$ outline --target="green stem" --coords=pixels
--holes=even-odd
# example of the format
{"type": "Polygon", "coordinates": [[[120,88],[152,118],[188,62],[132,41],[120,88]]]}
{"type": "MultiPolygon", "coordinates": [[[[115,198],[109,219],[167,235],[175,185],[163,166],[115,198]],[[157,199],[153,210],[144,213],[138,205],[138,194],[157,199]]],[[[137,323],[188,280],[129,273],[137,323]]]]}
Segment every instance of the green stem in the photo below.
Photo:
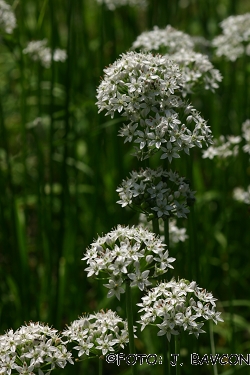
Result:
{"type": "MultiPolygon", "coordinates": [[[[129,348],[130,354],[135,354],[134,336],[133,325],[133,316],[132,299],[131,292],[130,281],[128,280],[126,280],[126,308],[128,324],[129,340],[129,348]]],[[[137,373],[136,365],[132,365],[131,369],[132,375],[136,375],[137,373]]]]}
{"type": "Polygon", "coordinates": [[[98,375],[102,375],[103,373],[103,360],[104,359],[100,358],[98,360],[98,375]]]}
{"type": "Polygon", "coordinates": [[[167,337],[165,334],[163,337],[163,371],[164,375],[169,375],[171,374],[170,359],[170,344],[167,339],[167,337]]]}
{"type": "Polygon", "coordinates": [[[167,246],[168,251],[169,249],[169,219],[167,218],[164,222],[164,233],[165,243],[167,246]]]}
{"type": "MultiPolygon", "coordinates": [[[[178,354],[179,356],[180,352],[180,340],[178,336],[175,336],[175,354],[178,354]]],[[[176,375],[180,375],[180,365],[179,358],[178,356],[175,368],[176,370],[176,375]]]]}
{"type": "Polygon", "coordinates": [[[159,227],[159,222],[157,218],[156,218],[152,220],[153,228],[153,232],[158,235],[160,234],[159,227]]]}
{"type": "MultiPolygon", "coordinates": [[[[187,271],[188,279],[191,280],[196,279],[194,280],[199,281],[199,253],[197,243],[197,234],[196,225],[195,210],[193,206],[191,206],[188,221],[188,234],[189,238],[188,243],[188,254],[186,254],[187,258],[187,264],[188,268],[187,271]]],[[[190,181],[191,187],[194,188],[193,180],[194,182],[193,173],[193,161],[192,156],[191,158],[187,158],[187,162],[188,178],[190,181]]]]}
{"type": "MultiPolygon", "coordinates": [[[[215,346],[214,342],[213,327],[213,321],[210,320],[209,323],[209,331],[210,337],[211,351],[214,358],[215,356],[215,346]]],[[[214,375],[218,375],[217,365],[216,363],[213,367],[213,371],[214,375]]]]}

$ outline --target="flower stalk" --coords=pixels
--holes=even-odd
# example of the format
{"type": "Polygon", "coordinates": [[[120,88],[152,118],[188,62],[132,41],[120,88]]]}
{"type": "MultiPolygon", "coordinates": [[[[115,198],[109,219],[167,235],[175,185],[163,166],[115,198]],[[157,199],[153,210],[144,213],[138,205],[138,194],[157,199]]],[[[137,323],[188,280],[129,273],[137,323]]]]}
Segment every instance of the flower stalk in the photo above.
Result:
{"type": "MultiPolygon", "coordinates": [[[[180,338],[177,336],[175,336],[175,355],[176,353],[179,357],[180,351],[180,338]]],[[[177,360],[175,368],[176,370],[176,375],[180,375],[180,363],[178,359],[177,360]]]]}
{"type": "Polygon", "coordinates": [[[100,357],[99,356],[98,363],[98,375],[102,375],[103,373],[103,359],[100,357]]]}
{"type": "MultiPolygon", "coordinates": [[[[135,354],[134,334],[133,321],[133,310],[132,299],[131,290],[130,281],[128,278],[126,281],[126,308],[128,325],[129,341],[129,350],[130,354],[135,354]]],[[[137,375],[137,372],[136,365],[132,365],[131,370],[132,375],[137,375]]]]}

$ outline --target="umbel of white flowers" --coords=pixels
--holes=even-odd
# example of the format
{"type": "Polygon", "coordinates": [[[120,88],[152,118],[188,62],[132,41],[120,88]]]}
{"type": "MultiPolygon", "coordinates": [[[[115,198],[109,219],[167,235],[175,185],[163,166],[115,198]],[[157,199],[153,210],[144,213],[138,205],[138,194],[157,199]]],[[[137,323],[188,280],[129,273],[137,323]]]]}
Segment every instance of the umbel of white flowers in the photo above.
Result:
{"type": "Polygon", "coordinates": [[[125,345],[129,342],[128,327],[127,321],[125,321],[117,315],[117,313],[110,310],[104,312],[102,309],[101,311],[90,315],[85,315],[74,321],[62,332],[62,336],[66,338],[67,342],[72,342],[76,344],[76,346],[72,348],[78,351],[78,357],[85,357],[92,354],[96,356],[106,355],[109,352],[113,352],[119,350],[120,348],[124,349],[125,345]]]}
{"type": "Polygon", "coordinates": [[[127,121],[119,132],[120,136],[125,137],[125,142],[135,142],[135,155],[142,160],[148,158],[157,152],[161,152],[161,159],[167,158],[171,162],[173,158],[180,158],[179,152],[183,151],[188,154],[190,148],[197,146],[201,148],[203,144],[212,143],[211,131],[205,120],[200,115],[189,103],[183,100],[182,93],[183,78],[178,65],[164,56],[147,53],[129,52],[121,55],[121,58],[104,70],[105,74],[97,90],[97,104],[100,112],[104,111],[113,118],[116,112],[120,113],[127,121]]]}
{"type": "Polygon", "coordinates": [[[202,157],[212,159],[216,157],[220,159],[226,159],[232,156],[236,156],[238,155],[239,147],[239,143],[241,142],[241,138],[240,136],[226,135],[228,136],[221,135],[219,138],[214,140],[214,144],[203,151],[203,153],[202,157]]]}
{"type": "Polygon", "coordinates": [[[187,218],[187,214],[190,212],[188,206],[191,206],[195,202],[194,192],[190,190],[190,187],[187,181],[184,177],[180,177],[177,172],[166,171],[161,168],[154,170],[147,168],[145,170],[141,169],[139,172],[135,171],[130,173],[130,178],[123,180],[121,187],[120,186],[117,190],[121,199],[117,202],[123,206],[122,207],[128,206],[147,215],[148,219],[158,218],[167,219],[171,216],[175,216],[179,218],[187,218]]]}
{"type": "Polygon", "coordinates": [[[212,294],[197,286],[196,282],[190,282],[184,279],[178,280],[172,279],[171,281],[162,283],[147,292],[147,293],[142,299],[143,302],[136,304],[142,308],[138,311],[143,313],[138,322],[141,326],[141,331],[148,325],[155,325],[160,329],[157,335],[162,336],[166,335],[168,340],[171,340],[172,335],[177,335],[186,330],[189,334],[193,334],[198,338],[199,334],[205,332],[202,328],[204,324],[204,320],[212,320],[216,323],[223,320],[220,316],[221,313],[215,311],[215,299],[212,294]]]}
{"type": "Polygon", "coordinates": [[[238,155],[240,143],[244,139],[245,143],[242,148],[243,152],[250,154],[250,121],[248,118],[242,125],[242,136],[226,135],[227,136],[221,135],[218,139],[214,139],[214,144],[206,149],[203,153],[203,158],[214,159],[212,158],[217,157],[220,159],[226,159],[232,156],[234,157],[238,155]]]}
{"type": "Polygon", "coordinates": [[[4,0],[0,0],[0,30],[3,30],[5,33],[10,34],[12,33],[16,26],[16,19],[15,15],[12,10],[10,5],[5,2],[4,0]]]}
{"type": "Polygon", "coordinates": [[[116,296],[120,300],[120,294],[125,292],[123,285],[125,280],[129,280],[130,286],[136,286],[141,290],[145,290],[151,283],[150,278],[155,278],[167,272],[169,268],[174,268],[171,264],[176,259],[169,256],[168,250],[165,249],[166,245],[153,233],[141,227],[124,227],[120,225],[106,235],[98,238],[87,250],[82,260],[86,260],[88,266],[85,270],[88,272],[88,276],[103,274],[108,278],[109,283],[103,285],[109,289],[108,297],[116,296]]]}
{"type": "Polygon", "coordinates": [[[132,46],[133,49],[138,49],[147,52],[158,52],[162,54],[171,54],[178,53],[179,50],[193,50],[195,46],[194,42],[191,36],[181,31],[176,29],[170,25],[167,25],[165,29],[161,29],[155,25],[152,31],[146,31],[140,34],[133,43],[132,46]]]}
{"type": "Polygon", "coordinates": [[[22,326],[15,331],[11,330],[0,336],[0,374],[10,375],[11,373],[16,374],[31,374],[35,373],[39,375],[43,375],[48,374],[57,367],[64,368],[68,362],[74,364],[72,358],[72,354],[68,351],[57,330],[38,322],[34,323],[30,322],[27,326],[22,326]]]}
{"type": "MultiPolygon", "coordinates": [[[[27,46],[23,51],[24,54],[28,54],[31,58],[32,60],[40,62],[43,67],[48,68],[50,67],[52,58],[52,52],[51,48],[47,46],[48,41],[45,38],[44,40],[40,40],[34,41],[29,42],[27,46]]],[[[67,59],[67,54],[65,50],[59,49],[58,48],[53,51],[53,60],[57,62],[63,62],[67,59]]]]}
{"type": "Polygon", "coordinates": [[[202,53],[198,53],[193,50],[195,46],[195,38],[193,38],[189,35],[178,30],[169,25],[167,25],[165,29],[160,29],[155,26],[153,30],[145,32],[138,36],[132,47],[134,49],[140,49],[140,51],[160,53],[166,57],[179,65],[183,77],[182,90],[183,90],[182,95],[185,96],[189,93],[196,91],[210,90],[213,91],[219,87],[218,83],[222,80],[222,76],[218,70],[214,68],[208,57],[202,53]]]}
{"type": "Polygon", "coordinates": [[[191,50],[185,50],[183,49],[171,55],[165,55],[170,59],[178,64],[181,72],[183,76],[183,81],[184,81],[182,86],[183,90],[183,95],[185,96],[189,93],[195,92],[197,91],[202,92],[203,89],[207,90],[211,90],[213,93],[219,86],[219,82],[223,81],[222,80],[222,76],[218,69],[215,69],[207,56],[203,54],[195,52],[191,50]]]}
{"type": "Polygon", "coordinates": [[[246,13],[246,14],[228,17],[220,23],[222,30],[222,34],[214,38],[212,44],[215,48],[216,56],[224,56],[227,60],[234,61],[245,54],[250,56],[250,13],[246,13]]]}

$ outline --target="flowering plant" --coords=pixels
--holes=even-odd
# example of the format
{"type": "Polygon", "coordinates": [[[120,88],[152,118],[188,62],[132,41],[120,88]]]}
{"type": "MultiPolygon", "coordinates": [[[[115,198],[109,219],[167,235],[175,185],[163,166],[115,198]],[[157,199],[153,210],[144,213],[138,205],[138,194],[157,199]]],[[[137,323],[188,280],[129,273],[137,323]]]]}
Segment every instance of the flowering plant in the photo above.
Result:
{"type": "Polygon", "coordinates": [[[219,71],[220,70],[215,69],[209,59],[206,55],[189,50],[182,49],[171,55],[166,55],[170,59],[178,64],[181,72],[183,76],[183,82],[182,86],[183,90],[183,95],[185,96],[189,93],[191,93],[198,90],[202,91],[202,89],[209,90],[213,91],[219,87],[218,83],[222,81],[222,76],[219,71]]]}
{"type": "Polygon", "coordinates": [[[156,171],[149,168],[142,169],[138,172],[134,171],[130,173],[131,178],[123,181],[121,186],[117,190],[121,199],[117,203],[121,204],[123,208],[128,205],[133,208],[147,215],[148,219],[159,218],[166,219],[171,216],[183,217],[187,217],[186,215],[189,211],[188,206],[193,204],[195,200],[193,191],[191,191],[186,179],[182,177],[179,177],[178,173],[170,171],[168,172],[159,167],[156,171]]]}
{"type": "Polygon", "coordinates": [[[49,375],[51,371],[57,367],[64,368],[68,362],[74,364],[71,353],[67,349],[64,343],[59,335],[57,330],[45,325],[41,323],[34,323],[30,322],[28,325],[22,326],[15,331],[11,330],[0,336],[0,374],[10,375],[12,373],[25,374],[29,374],[31,375],[37,373],[40,375],[49,375]]]}
{"type": "Polygon", "coordinates": [[[142,331],[147,325],[156,325],[160,330],[158,336],[166,335],[169,341],[171,340],[171,336],[180,334],[181,330],[187,331],[191,334],[193,334],[198,338],[199,334],[205,332],[200,328],[204,325],[203,320],[207,320],[211,319],[217,324],[218,321],[224,321],[220,317],[221,313],[215,311],[215,299],[212,294],[197,286],[196,282],[190,282],[184,279],[178,280],[172,279],[171,281],[162,283],[152,289],[142,298],[142,302],[137,304],[141,308],[138,312],[145,312],[141,316],[138,322],[141,326],[142,331]]]}
{"type": "Polygon", "coordinates": [[[97,239],[87,250],[85,255],[82,259],[87,261],[88,266],[85,270],[88,272],[88,276],[97,275],[101,272],[108,275],[109,283],[104,285],[109,289],[108,298],[114,295],[120,300],[120,294],[126,292],[122,286],[125,280],[129,280],[131,286],[137,286],[140,290],[144,290],[148,286],[152,284],[148,278],[154,278],[167,272],[169,268],[174,268],[171,264],[175,259],[170,257],[167,249],[165,251],[165,244],[153,233],[141,227],[123,227],[119,225],[113,230],[106,235],[97,239]]]}
{"type": "Polygon", "coordinates": [[[119,132],[120,136],[125,137],[125,142],[133,142],[140,147],[135,146],[135,155],[142,160],[147,158],[161,150],[161,159],[167,158],[171,162],[173,158],[180,158],[179,152],[183,150],[188,154],[190,148],[197,146],[201,148],[203,143],[212,143],[211,131],[206,122],[193,107],[182,99],[182,90],[183,78],[177,65],[166,57],[159,55],[154,56],[150,53],[143,53],[130,52],[122,54],[121,58],[104,70],[105,75],[97,90],[97,104],[100,112],[104,110],[113,118],[115,112],[121,113],[128,121],[119,132]]]}
{"type": "Polygon", "coordinates": [[[149,52],[152,51],[164,54],[171,54],[178,53],[179,50],[193,50],[195,45],[191,36],[181,31],[177,30],[168,24],[165,29],[160,29],[156,26],[154,26],[153,30],[144,32],[139,35],[135,41],[132,46],[133,49],[138,49],[149,52]]]}
{"type": "Polygon", "coordinates": [[[214,144],[213,145],[208,147],[203,153],[202,157],[205,158],[214,159],[212,158],[217,157],[220,159],[226,159],[231,156],[236,156],[238,153],[239,148],[239,144],[241,141],[241,137],[239,136],[226,136],[221,135],[219,138],[214,140],[214,144]]]}
{"type": "MultiPolygon", "coordinates": [[[[29,54],[34,61],[39,61],[45,68],[49,68],[51,64],[52,55],[52,51],[51,48],[47,47],[47,43],[48,43],[46,39],[42,40],[33,41],[29,42],[27,46],[23,51],[24,54],[29,54]]],[[[67,58],[67,54],[65,50],[59,49],[58,48],[53,51],[53,60],[56,61],[64,62],[67,58]]]]}
{"type": "Polygon", "coordinates": [[[78,343],[73,349],[78,350],[78,357],[87,356],[91,353],[95,355],[106,355],[108,352],[117,350],[124,347],[128,342],[128,330],[127,321],[122,320],[117,314],[111,310],[105,312],[102,310],[94,314],[85,315],[74,321],[63,331],[62,336],[66,337],[68,342],[78,343]]]}
{"type": "Polygon", "coordinates": [[[4,31],[5,33],[10,34],[11,34],[16,27],[16,18],[14,13],[12,10],[10,5],[3,0],[0,0],[0,29],[4,31]]]}
{"type": "Polygon", "coordinates": [[[222,34],[214,38],[212,45],[216,48],[215,52],[217,56],[225,56],[229,61],[234,61],[241,56],[245,54],[250,56],[250,13],[246,13],[246,14],[234,16],[231,16],[223,20],[220,24],[222,30],[222,34]]]}
{"type": "Polygon", "coordinates": [[[182,94],[184,97],[189,93],[202,89],[214,91],[214,89],[219,88],[218,84],[222,79],[220,72],[214,68],[207,55],[200,53],[194,52],[195,42],[195,38],[190,37],[189,35],[175,29],[169,25],[164,29],[160,29],[156,27],[151,31],[144,32],[138,36],[135,42],[133,43],[132,48],[147,52],[155,52],[163,54],[168,59],[178,64],[183,79],[182,86],[182,94]]]}

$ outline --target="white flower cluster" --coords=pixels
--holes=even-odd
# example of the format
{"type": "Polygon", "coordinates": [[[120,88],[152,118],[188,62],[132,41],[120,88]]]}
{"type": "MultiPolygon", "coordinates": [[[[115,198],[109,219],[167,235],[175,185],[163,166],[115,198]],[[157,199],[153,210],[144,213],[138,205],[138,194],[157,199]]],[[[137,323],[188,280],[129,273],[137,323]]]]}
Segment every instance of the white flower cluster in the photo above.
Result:
{"type": "Polygon", "coordinates": [[[230,135],[226,136],[221,135],[219,138],[214,140],[214,144],[203,151],[203,153],[202,157],[212,159],[216,157],[220,159],[226,159],[229,157],[238,155],[239,145],[241,141],[241,137],[239,136],[232,136],[234,135],[228,136],[230,135]]]}
{"type": "Polygon", "coordinates": [[[198,86],[213,91],[218,88],[218,84],[222,79],[220,72],[216,69],[213,66],[206,55],[199,53],[193,51],[197,38],[192,37],[182,32],[175,29],[168,25],[165,29],[160,29],[157,27],[152,31],[142,33],[133,44],[132,48],[139,48],[143,51],[155,51],[162,54],[169,59],[177,63],[183,76],[183,82],[182,86],[184,97],[187,93],[191,93],[198,86]]]}
{"type": "MultiPolygon", "coordinates": [[[[29,54],[34,61],[39,61],[45,68],[49,68],[51,64],[52,54],[51,48],[47,47],[47,40],[45,39],[43,40],[37,41],[33,41],[29,42],[27,46],[23,51],[24,54],[29,54]]],[[[55,49],[53,55],[53,60],[58,62],[63,62],[67,59],[67,54],[65,50],[59,49],[55,49]]]]}
{"type": "MultiPolygon", "coordinates": [[[[171,218],[169,221],[169,240],[171,247],[178,243],[179,242],[185,242],[188,237],[187,233],[186,232],[186,228],[181,228],[177,226],[177,222],[175,219],[171,218]]],[[[153,230],[152,224],[151,220],[150,222],[147,221],[147,217],[146,215],[141,213],[139,216],[139,224],[144,227],[151,231],[153,230]]],[[[160,237],[163,242],[164,240],[164,222],[160,217],[159,220],[159,227],[160,237]]]]}
{"type": "Polygon", "coordinates": [[[144,314],[140,316],[139,324],[141,324],[141,331],[148,325],[156,325],[160,330],[158,336],[166,335],[170,342],[172,335],[178,335],[183,330],[195,335],[198,339],[199,334],[205,332],[200,328],[204,325],[203,321],[211,319],[217,324],[218,321],[223,321],[220,316],[221,313],[215,311],[215,299],[212,294],[197,286],[196,282],[190,282],[184,279],[177,281],[173,278],[171,281],[161,283],[156,287],[148,291],[146,295],[142,299],[142,303],[136,304],[142,308],[138,312],[144,312],[144,314]]]}
{"type": "Polygon", "coordinates": [[[218,70],[214,68],[212,64],[206,55],[189,50],[182,49],[172,55],[168,55],[168,58],[171,59],[179,65],[184,81],[183,85],[184,95],[191,93],[195,90],[202,88],[213,91],[219,87],[218,82],[222,82],[222,76],[218,70]]]}
{"type": "Polygon", "coordinates": [[[151,31],[144,32],[138,36],[132,46],[133,49],[139,49],[145,51],[149,51],[158,52],[162,54],[166,54],[166,53],[170,54],[177,53],[180,49],[190,50],[194,50],[194,42],[192,39],[192,37],[187,34],[176,29],[169,25],[167,25],[165,29],[160,29],[156,26],[153,27],[155,28],[151,31]]]}
{"type": "Polygon", "coordinates": [[[149,220],[155,218],[161,218],[165,220],[172,216],[182,217],[187,218],[186,214],[190,212],[187,206],[193,204],[195,200],[193,191],[191,191],[189,185],[184,177],[180,177],[177,172],[166,171],[159,167],[156,171],[149,168],[142,169],[138,172],[134,171],[130,173],[131,177],[123,181],[121,186],[117,190],[121,199],[117,203],[121,204],[123,208],[128,205],[132,208],[145,214],[149,220]]]}
{"type": "Polygon", "coordinates": [[[248,118],[242,125],[242,136],[245,140],[246,144],[243,147],[243,151],[249,154],[250,154],[250,121],[248,118]]]}
{"type": "Polygon", "coordinates": [[[4,0],[0,0],[0,29],[4,31],[6,33],[11,34],[16,26],[16,18],[12,10],[10,5],[5,2],[4,0]]]}
{"type": "Polygon", "coordinates": [[[246,13],[246,14],[234,16],[231,16],[221,22],[220,25],[222,29],[222,34],[214,38],[212,44],[216,49],[216,56],[225,56],[229,61],[234,61],[241,56],[245,54],[250,56],[250,13],[246,13]]]}
{"type": "Polygon", "coordinates": [[[87,356],[91,354],[98,355],[105,355],[109,352],[117,351],[119,348],[123,348],[129,342],[127,321],[122,320],[116,313],[111,310],[104,312],[102,309],[100,312],[87,316],[85,315],[74,321],[62,332],[62,336],[66,337],[68,341],[66,342],[72,342],[78,344],[73,349],[78,350],[78,357],[87,356]]]}
{"type": "Polygon", "coordinates": [[[130,286],[137,286],[140,290],[144,290],[148,286],[152,284],[148,278],[154,278],[167,272],[169,268],[174,268],[171,264],[175,259],[169,257],[168,250],[165,250],[165,244],[153,233],[141,227],[124,227],[120,225],[106,235],[97,239],[87,250],[85,256],[81,259],[86,261],[89,266],[85,269],[88,273],[88,277],[93,275],[97,275],[102,272],[108,275],[109,283],[103,285],[109,289],[108,297],[116,296],[120,300],[120,294],[126,292],[122,286],[125,280],[130,280],[130,286]]]}
{"type": "Polygon", "coordinates": [[[182,99],[180,92],[183,79],[180,73],[178,65],[163,56],[144,53],[128,52],[113,64],[104,70],[105,76],[97,90],[97,95],[99,112],[104,111],[113,118],[115,112],[121,113],[129,122],[120,130],[119,135],[125,137],[125,142],[133,142],[140,145],[135,147],[135,155],[142,160],[149,157],[160,150],[162,154],[161,159],[167,158],[171,162],[173,158],[180,158],[179,152],[184,150],[188,155],[190,148],[197,146],[201,148],[203,143],[212,143],[211,131],[206,122],[194,108],[182,99]],[[182,123],[183,119],[188,125],[182,123]]]}
{"type": "Polygon", "coordinates": [[[112,11],[119,7],[124,6],[129,6],[142,8],[146,8],[148,4],[148,0],[98,0],[96,1],[100,4],[104,4],[103,3],[107,6],[108,9],[112,11]]]}
{"type": "Polygon", "coordinates": [[[9,375],[13,373],[34,375],[33,374],[37,373],[40,375],[49,375],[55,367],[64,368],[68,362],[74,364],[71,353],[67,351],[67,349],[60,337],[57,330],[44,325],[41,323],[32,323],[32,322],[25,326],[22,326],[15,331],[11,330],[0,336],[0,374],[9,375]]]}
{"type": "Polygon", "coordinates": [[[250,203],[250,184],[247,188],[247,190],[242,189],[244,188],[239,187],[235,188],[233,192],[233,198],[238,201],[249,205],[250,203]]]}

